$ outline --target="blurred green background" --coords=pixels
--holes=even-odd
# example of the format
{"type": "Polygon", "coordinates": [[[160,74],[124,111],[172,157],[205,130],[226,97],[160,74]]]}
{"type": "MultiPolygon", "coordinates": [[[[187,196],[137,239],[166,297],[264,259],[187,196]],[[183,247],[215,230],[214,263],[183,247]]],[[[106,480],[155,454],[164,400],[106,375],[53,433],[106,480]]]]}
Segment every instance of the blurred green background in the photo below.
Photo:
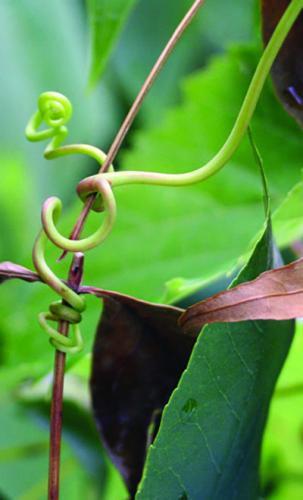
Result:
{"type": "MultiPolygon", "coordinates": [[[[1,166],[0,199],[0,259],[13,261],[31,267],[31,247],[40,226],[40,207],[46,196],[57,195],[63,199],[66,210],[62,228],[68,233],[81,207],[75,196],[75,186],[80,179],[96,171],[96,164],[82,157],[71,157],[49,162],[43,159],[44,144],[28,144],[24,136],[24,127],[35,109],[38,95],[47,89],[62,92],[71,99],[74,109],[68,142],[92,143],[106,151],[139,88],[168,37],[191,3],[187,0],[138,0],[125,25],[100,81],[93,90],[87,91],[89,68],[89,27],[86,3],[79,0],[54,0],[46,5],[38,0],[2,1],[0,5],[0,96],[1,116],[0,154],[1,166]]],[[[118,193],[119,221],[110,241],[87,256],[85,283],[110,288],[148,299],[172,302],[189,295],[214,283],[211,293],[227,283],[231,271],[246,254],[263,223],[262,188],[246,139],[227,171],[202,187],[178,191],[131,187],[118,193]]],[[[116,163],[117,168],[140,168],[176,171],[186,171],[209,159],[223,141],[236,115],[261,49],[258,6],[254,0],[214,0],[207,2],[181,41],[148,97],[116,163]]],[[[0,498],[37,500],[45,497],[47,470],[48,420],[53,352],[35,318],[55,297],[42,286],[11,282],[0,288],[0,498]]],[[[86,353],[70,360],[66,379],[62,471],[62,498],[122,500],[126,495],[121,481],[102,450],[90,415],[88,385],[91,343],[102,306],[95,298],[89,298],[82,329],[86,338],[86,353]]],[[[300,500],[303,496],[303,417],[301,383],[302,328],[298,328],[295,341],[273,401],[265,442],[262,466],[264,498],[300,500]],[[298,385],[300,389],[293,391],[284,388],[298,385]]],[[[301,181],[302,157],[302,133],[278,106],[269,83],[252,125],[268,171],[273,208],[277,209],[293,186],[301,181]],[[285,148],[282,140],[288,134],[291,150],[285,148]],[[281,170],[287,160],[291,166],[281,170]]],[[[298,184],[295,191],[275,215],[276,239],[284,247],[303,233],[302,186],[298,184]]],[[[69,262],[55,264],[56,251],[49,249],[49,262],[63,278],[69,262]]],[[[87,230],[96,225],[99,216],[92,215],[87,230]]]]}

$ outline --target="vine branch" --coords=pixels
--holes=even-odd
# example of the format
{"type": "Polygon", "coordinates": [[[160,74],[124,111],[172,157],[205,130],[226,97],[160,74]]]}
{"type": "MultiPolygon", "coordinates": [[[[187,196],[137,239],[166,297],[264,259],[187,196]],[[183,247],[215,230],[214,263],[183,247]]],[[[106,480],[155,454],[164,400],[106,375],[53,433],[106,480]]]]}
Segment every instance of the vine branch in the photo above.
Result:
{"type": "Polygon", "coordinates": [[[216,155],[205,165],[194,171],[182,174],[166,174],[155,172],[113,172],[112,163],[149,90],[167,59],[186,28],[206,0],[196,0],[177,28],[148,76],[116,136],[107,155],[97,148],[84,144],[59,147],[67,134],[66,123],[72,114],[72,108],[68,100],[60,94],[53,92],[42,94],[39,99],[38,110],[31,119],[26,130],[27,137],[33,141],[52,139],[45,151],[45,157],[49,159],[76,153],[85,154],[95,159],[102,165],[98,174],[85,179],[78,184],[77,192],[84,202],[84,206],[70,238],[66,238],[59,233],[56,227],[56,223],[61,211],[61,200],[53,197],[46,200],[42,210],[42,222],[43,228],[35,243],[33,253],[33,261],[40,278],[62,297],[62,302],[51,304],[49,312],[40,314],[39,320],[56,350],[51,418],[49,482],[49,500],[57,500],[59,496],[59,474],[62,419],[62,404],[65,358],[66,352],[78,352],[82,347],[82,339],[78,324],[81,320],[81,313],[85,308],[84,299],[77,294],[83,271],[83,255],[75,255],[70,269],[67,286],[47,266],[44,255],[48,238],[58,247],[67,252],[85,251],[96,246],[107,237],[114,223],[116,212],[116,206],[112,187],[133,183],[172,186],[181,186],[202,181],[219,171],[227,162],[238,147],[252,117],[266,78],[282,44],[303,7],[303,0],[292,0],[281,19],[260,60],[233,128],[225,143],[216,155]],[[78,240],[89,212],[92,209],[96,211],[107,210],[103,224],[94,234],[82,240],[78,240]],[[48,325],[47,320],[60,322],[57,331],[48,325]],[[74,338],[68,338],[69,324],[73,324],[74,338]],[[38,131],[43,120],[50,127],[46,130],[38,131]]]}
{"type": "MultiPolygon", "coordinates": [[[[99,149],[88,145],[75,145],[59,147],[61,143],[68,133],[64,123],[71,117],[72,109],[62,96],[56,93],[45,93],[39,98],[38,110],[29,123],[26,130],[26,134],[29,140],[37,141],[52,138],[50,145],[46,149],[44,158],[51,159],[61,156],[78,153],[90,156],[103,164],[99,172],[108,172],[111,168],[111,164],[115,157],[149,90],[178,41],[198,10],[206,0],[196,0],[183,19],[173,34],[142,87],[111,146],[107,156],[99,149]],[[37,131],[43,119],[51,128],[42,132],[37,131]],[[54,97],[52,104],[48,101],[48,97],[54,97]]],[[[60,320],[58,324],[58,331],[54,332],[46,323],[46,319],[54,320],[63,316],[61,307],[58,315],[47,313],[42,313],[42,322],[40,314],[40,322],[43,327],[51,336],[53,345],[57,348],[55,356],[53,388],[51,410],[48,496],[49,500],[58,500],[59,496],[60,452],[61,448],[63,388],[66,352],[63,352],[63,337],[68,337],[70,321],[60,320]],[[57,340],[56,334],[60,336],[61,340],[57,340]]],[[[114,222],[116,210],[115,201],[108,182],[100,179],[92,186],[90,182],[93,193],[88,196],[70,239],[59,238],[55,244],[64,249],[63,256],[69,251],[83,250],[83,243],[88,243],[87,249],[95,246],[106,237],[114,222]],[[108,217],[99,231],[92,237],[77,242],[90,210],[96,202],[96,191],[100,193],[107,209],[108,217]]],[[[34,248],[33,257],[35,266],[40,276],[53,288],[62,295],[57,279],[47,266],[44,257],[44,249],[47,235],[53,241],[56,236],[52,230],[53,219],[61,210],[61,202],[56,198],[49,198],[44,204],[42,212],[42,222],[44,230],[38,237],[34,248]]],[[[75,254],[69,273],[68,284],[76,292],[81,280],[83,269],[83,255],[75,254]]],[[[68,301],[62,300],[62,306],[67,306],[73,302],[74,298],[72,294],[67,294],[68,301]]]]}
{"type": "MultiPolygon", "coordinates": [[[[64,383],[64,374],[66,353],[61,351],[56,350],[55,354],[53,387],[52,396],[50,424],[50,435],[49,466],[48,495],[49,500],[57,500],[59,497],[60,471],[61,440],[62,426],[62,407],[64,383]]],[[[77,290],[81,283],[83,271],[84,255],[79,253],[74,255],[69,274],[68,283],[73,289],[77,290]]],[[[69,328],[69,322],[65,321],[60,321],[58,330],[63,336],[68,336],[69,328]]]]}
{"type": "MultiPolygon", "coordinates": [[[[114,161],[125,138],[129,129],[141,108],[143,102],[154,82],[158,76],[167,60],[183,34],[195,16],[206,0],[195,0],[195,1],[175,30],[160,55],[146,79],[132,105],[110,147],[105,160],[98,173],[103,173],[107,172],[114,161]]],[[[79,217],[70,236],[70,239],[77,239],[80,235],[87,218],[95,200],[96,195],[91,195],[86,201],[79,217]]],[[[60,259],[65,256],[67,252],[65,250],[61,255],[60,259]]]]}
{"type": "MultiPolygon", "coordinates": [[[[116,172],[105,172],[115,157],[122,142],[130,126],[139,110],[144,98],[168,56],[193,17],[204,2],[200,0],[195,2],[172,36],[144,84],[120,129],[98,174],[109,181],[112,186],[116,186],[136,183],[143,184],[169,186],[183,186],[203,181],[218,172],[229,160],[238,147],[250,122],[265,82],[274,61],[285,39],[303,7],[303,0],[292,0],[278,24],[268,44],[265,49],[254,74],[233,129],[219,152],[207,163],[194,171],[181,174],[167,174],[156,172],[124,171],[116,172]]],[[[87,199],[77,222],[70,236],[71,239],[77,239],[81,233],[83,226],[95,199],[95,194],[87,199]]],[[[78,192],[87,185],[89,178],[81,182],[78,187],[78,192]]],[[[64,258],[65,251],[60,258],[64,258]]]]}

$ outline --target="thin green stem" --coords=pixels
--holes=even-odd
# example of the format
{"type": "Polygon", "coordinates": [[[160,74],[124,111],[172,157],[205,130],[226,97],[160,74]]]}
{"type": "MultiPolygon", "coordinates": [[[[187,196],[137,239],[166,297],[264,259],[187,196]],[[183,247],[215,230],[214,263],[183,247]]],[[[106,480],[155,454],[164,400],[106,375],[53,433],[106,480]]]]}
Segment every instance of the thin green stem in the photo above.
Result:
{"type": "Polygon", "coordinates": [[[122,124],[109,149],[106,161],[101,167],[99,173],[106,172],[109,170],[110,165],[114,160],[120,149],[122,143],[130,128],[155,80],[158,76],[167,60],[185,31],[205,2],[205,0],[195,0],[190,8],[173,33],[150,72],[142,86],[139,92],[122,124]]]}
{"type": "MultiPolygon", "coordinates": [[[[128,184],[145,184],[177,187],[197,183],[207,179],[219,171],[230,159],[238,147],[248,127],[270,69],[282,45],[295,21],[303,7],[303,0],[292,0],[277,26],[263,54],[257,67],[235,123],[226,141],[219,151],[211,160],[201,167],[193,171],[181,174],[168,174],[156,172],[133,171],[111,172],[102,172],[81,181],[77,187],[78,193],[84,201],[88,199],[91,203],[87,203],[88,209],[84,208],[86,216],[94,201],[93,208],[99,210],[103,200],[107,212],[107,216],[101,228],[89,237],[79,241],[75,240],[74,233],[71,238],[66,238],[60,234],[56,228],[54,218],[55,212],[59,210],[59,200],[51,199],[45,203],[42,214],[43,226],[48,236],[54,244],[66,251],[83,251],[92,248],[101,242],[107,237],[113,226],[116,214],[115,200],[110,187],[128,184]],[[96,199],[96,193],[101,195],[96,199]]],[[[72,111],[71,105],[65,97],[55,93],[43,93],[39,99],[38,112],[32,117],[26,129],[27,137],[31,140],[52,139],[45,152],[45,157],[49,159],[76,153],[86,154],[101,163],[107,164],[109,160],[101,150],[92,146],[80,144],[58,147],[66,135],[67,131],[65,124],[70,118],[72,111]],[[52,128],[41,131],[37,130],[43,120],[52,128]]],[[[80,232],[85,216],[80,226],[76,231],[80,232]]]]}
{"type": "Polygon", "coordinates": [[[57,348],[52,402],[51,423],[49,483],[49,499],[56,500],[59,494],[59,474],[64,368],[66,352],[78,352],[82,347],[82,339],[80,330],[77,324],[81,319],[81,313],[85,307],[84,301],[76,292],[81,279],[79,271],[74,281],[69,278],[68,284],[74,286],[74,290],[61,281],[49,268],[45,260],[45,246],[48,238],[65,251],[83,251],[99,244],[109,233],[114,223],[117,207],[110,187],[128,184],[148,184],[168,186],[182,186],[203,181],[217,172],[226,164],[238,147],[249,124],[267,76],[280,48],[303,7],[303,0],[293,0],[285,12],[264,52],[254,75],[232,131],[220,151],[207,163],[195,171],[182,174],[165,174],[154,172],[111,172],[107,169],[119,150],[121,144],[149,89],[174,46],[204,0],[196,0],[171,38],[142,88],[114,141],[107,157],[100,149],[84,144],[60,146],[68,133],[65,125],[72,115],[71,103],[63,95],[53,92],[48,92],[41,95],[38,104],[38,110],[31,119],[26,129],[26,137],[32,141],[51,139],[44,154],[47,159],[73,154],[86,154],[103,165],[103,172],[83,180],[78,187],[78,193],[85,202],[85,206],[71,238],[78,238],[90,208],[100,210],[102,201],[107,211],[105,221],[99,230],[93,235],[80,241],[64,238],[56,229],[56,218],[61,209],[60,200],[52,198],[45,202],[42,214],[44,230],[38,235],[33,252],[33,261],[39,276],[64,299],[62,304],[55,303],[50,306],[50,312],[41,314],[39,318],[41,324],[50,337],[52,344],[57,348]],[[46,320],[59,321],[58,332],[48,325],[46,320]],[[74,329],[74,339],[66,339],[70,322],[74,329]],[[40,126],[44,121],[49,128],[39,131],[40,126]],[[101,195],[101,201],[96,198],[96,193],[101,195]]]}
{"type": "Polygon", "coordinates": [[[96,147],[86,144],[72,144],[74,145],[69,145],[58,147],[60,148],[46,150],[44,155],[46,159],[53,159],[74,154],[82,154],[90,157],[94,159],[101,164],[105,161],[106,155],[103,151],[96,147]]]}
{"type": "MultiPolygon", "coordinates": [[[[234,126],[230,134],[225,143],[219,151],[212,159],[199,169],[183,174],[167,174],[154,172],[134,171],[125,171],[111,173],[97,174],[104,179],[107,179],[113,186],[117,186],[129,184],[144,184],[168,186],[183,186],[203,181],[218,172],[230,159],[238,147],[249,124],[255,109],[266,79],[273,63],[282,45],[295,21],[303,7],[303,0],[292,0],[281,19],[261,58],[254,75],[234,126]]],[[[86,179],[80,183],[78,190],[80,194],[85,188],[86,179]]]]}

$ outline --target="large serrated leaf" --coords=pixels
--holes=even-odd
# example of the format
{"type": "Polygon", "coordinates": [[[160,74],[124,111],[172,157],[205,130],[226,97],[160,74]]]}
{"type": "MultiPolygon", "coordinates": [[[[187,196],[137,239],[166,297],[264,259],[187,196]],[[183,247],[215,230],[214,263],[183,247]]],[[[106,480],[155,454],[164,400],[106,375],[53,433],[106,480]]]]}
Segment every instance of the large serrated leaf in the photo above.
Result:
{"type": "Polygon", "coordinates": [[[91,36],[91,65],[89,79],[89,86],[96,84],[103,71],[111,50],[128,15],[136,0],[87,0],[87,6],[88,10],[91,36]]]}
{"type": "MultiPolygon", "coordinates": [[[[136,498],[143,500],[158,498],[174,499],[179,498],[211,500],[232,499],[257,499],[259,492],[258,470],[261,441],[270,399],[277,377],[287,354],[293,334],[293,322],[252,321],[233,324],[219,324],[206,327],[195,346],[189,365],[163,414],[163,418],[158,435],[149,452],[144,476],[136,498]]],[[[236,284],[253,279],[261,272],[273,267],[273,249],[270,224],[268,225],[250,260],[237,279],[236,284]]]]}

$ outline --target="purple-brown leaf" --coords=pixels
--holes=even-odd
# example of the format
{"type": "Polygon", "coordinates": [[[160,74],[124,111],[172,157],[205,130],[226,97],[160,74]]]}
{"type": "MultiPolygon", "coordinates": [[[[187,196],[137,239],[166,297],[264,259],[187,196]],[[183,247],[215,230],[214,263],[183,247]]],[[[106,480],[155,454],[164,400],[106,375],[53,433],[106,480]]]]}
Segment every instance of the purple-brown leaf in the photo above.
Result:
{"type": "Polygon", "coordinates": [[[225,322],[235,322],[260,319],[282,320],[298,318],[303,315],[303,258],[281,268],[265,272],[253,281],[245,283],[226,291],[213,296],[194,305],[187,309],[180,319],[180,324],[186,333],[196,333],[197,329],[203,327],[206,323],[225,322]]]}
{"type": "Polygon", "coordinates": [[[14,279],[20,279],[28,282],[32,282],[41,281],[41,280],[37,273],[34,272],[20,265],[16,264],[12,262],[7,261],[0,263],[0,284],[7,280],[14,279]]]}
{"type": "MultiPolygon", "coordinates": [[[[281,49],[274,63],[272,70],[272,75],[275,88],[279,98],[288,112],[303,126],[303,46],[302,42],[303,38],[303,13],[301,13],[290,32],[281,49]]],[[[278,22],[290,3],[290,0],[261,0],[262,9],[263,39],[267,44],[278,22]]]]}
{"type": "Polygon", "coordinates": [[[154,438],[158,428],[162,411],[186,366],[194,344],[194,339],[183,335],[178,320],[183,310],[172,307],[153,304],[135,299],[131,297],[90,287],[81,287],[81,293],[91,293],[102,297],[104,302],[103,313],[97,331],[93,352],[91,383],[92,400],[95,418],[103,441],[114,463],[122,474],[132,498],[141,477],[147,447],[154,438]]]}

